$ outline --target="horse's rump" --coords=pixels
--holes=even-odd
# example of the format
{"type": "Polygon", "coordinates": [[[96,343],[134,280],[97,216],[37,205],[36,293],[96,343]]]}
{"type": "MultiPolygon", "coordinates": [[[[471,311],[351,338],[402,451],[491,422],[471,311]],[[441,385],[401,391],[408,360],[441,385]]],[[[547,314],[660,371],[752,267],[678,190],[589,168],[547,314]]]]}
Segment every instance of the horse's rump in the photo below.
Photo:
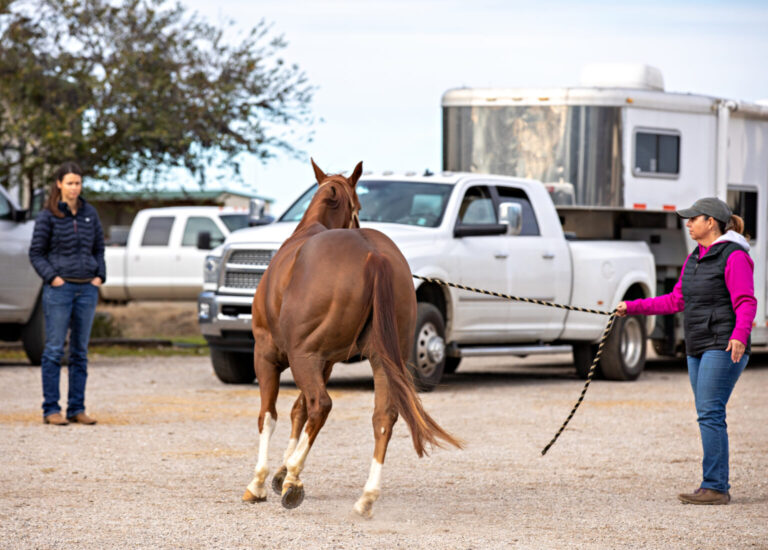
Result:
{"type": "MultiPolygon", "coordinates": [[[[359,230],[342,229],[325,231],[312,236],[296,249],[295,259],[291,264],[290,278],[284,279],[281,304],[268,304],[268,308],[279,308],[279,312],[269,311],[267,317],[276,317],[277,325],[270,328],[278,331],[280,345],[303,354],[320,354],[328,360],[339,361],[362,351],[356,347],[360,336],[370,317],[372,300],[372,280],[366,277],[367,260],[371,254],[383,256],[390,264],[394,262],[393,270],[398,273],[397,282],[409,285],[405,290],[395,290],[398,299],[408,301],[408,296],[414,296],[409,270],[403,258],[399,263],[391,250],[379,251],[380,246],[359,230]]],[[[407,315],[400,311],[395,322],[404,323],[411,330],[407,315]]],[[[394,252],[399,255],[399,251],[392,245],[394,252]]],[[[280,278],[277,273],[272,273],[272,277],[280,278]]]]}

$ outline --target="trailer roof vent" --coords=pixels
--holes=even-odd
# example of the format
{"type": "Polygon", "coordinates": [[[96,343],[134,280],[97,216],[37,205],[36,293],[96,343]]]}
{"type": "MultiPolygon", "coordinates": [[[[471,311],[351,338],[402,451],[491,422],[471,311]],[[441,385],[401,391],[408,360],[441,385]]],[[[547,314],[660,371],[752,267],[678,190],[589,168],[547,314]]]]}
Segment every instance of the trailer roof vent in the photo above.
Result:
{"type": "Polygon", "coordinates": [[[627,88],[664,91],[664,85],[662,73],[658,68],[647,65],[639,64],[613,63],[589,64],[582,69],[580,80],[582,86],[587,87],[627,88]]]}

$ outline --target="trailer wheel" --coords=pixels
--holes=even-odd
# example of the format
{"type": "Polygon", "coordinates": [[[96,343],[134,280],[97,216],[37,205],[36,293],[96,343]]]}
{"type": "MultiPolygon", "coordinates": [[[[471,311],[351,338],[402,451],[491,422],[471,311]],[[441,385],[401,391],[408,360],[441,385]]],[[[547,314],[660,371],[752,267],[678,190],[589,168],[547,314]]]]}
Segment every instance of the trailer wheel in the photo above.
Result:
{"type": "Polygon", "coordinates": [[[644,369],[646,357],[646,329],[643,317],[633,316],[615,318],[615,325],[604,346],[603,352],[600,363],[603,374],[607,379],[629,381],[637,379],[644,369]]]}
{"type": "Polygon", "coordinates": [[[42,295],[37,300],[33,313],[29,320],[21,329],[21,338],[25,352],[31,364],[36,366],[40,366],[45,344],[45,328],[44,315],[42,303],[42,295]]]}
{"type": "Polygon", "coordinates": [[[249,384],[253,382],[255,378],[255,374],[252,355],[247,353],[234,352],[224,351],[211,346],[210,351],[211,359],[214,371],[219,380],[228,384],[249,384]]]}
{"type": "Polygon", "coordinates": [[[422,302],[418,304],[416,330],[408,368],[412,374],[417,390],[425,392],[432,391],[438,384],[442,378],[444,371],[446,356],[445,335],[444,322],[440,311],[431,304],[422,302]]]}

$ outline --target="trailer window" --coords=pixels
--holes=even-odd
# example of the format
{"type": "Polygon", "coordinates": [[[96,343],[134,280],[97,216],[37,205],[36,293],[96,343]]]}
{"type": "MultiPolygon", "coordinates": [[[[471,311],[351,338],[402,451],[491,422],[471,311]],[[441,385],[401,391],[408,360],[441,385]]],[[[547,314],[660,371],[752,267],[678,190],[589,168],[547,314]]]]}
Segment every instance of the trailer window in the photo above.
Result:
{"type": "Polygon", "coordinates": [[[635,175],[657,176],[661,175],[674,176],[679,175],[680,136],[674,133],[638,131],[635,134],[635,156],[634,169],[635,175]]]}
{"type": "Polygon", "coordinates": [[[756,191],[732,190],[728,190],[727,195],[727,202],[734,214],[740,216],[744,221],[744,232],[746,237],[753,240],[757,239],[757,203],[758,196],[756,191]]]}

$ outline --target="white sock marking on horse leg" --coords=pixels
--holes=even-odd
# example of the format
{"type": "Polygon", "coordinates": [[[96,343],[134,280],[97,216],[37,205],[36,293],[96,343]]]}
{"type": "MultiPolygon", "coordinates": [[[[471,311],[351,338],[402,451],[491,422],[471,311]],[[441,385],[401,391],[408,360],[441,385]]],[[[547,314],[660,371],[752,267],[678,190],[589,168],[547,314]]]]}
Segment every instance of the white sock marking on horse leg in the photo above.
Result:
{"type": "Polygon", "coordinates": [[[270,440],[275,428],[276,421],[269,412],[265,416],[263,428],[259,438],[259,448],[257,464],[254,470],[254,477],[247,487],[248,491],[258,498],[266,498],[266,489],[264,486],[264,482],[268,474],[268,453],[270,440]]]}
{"type": "Polygon", "coordinates": [[[304,464],[310,448],[309,441],[309,436],[305,430],[301,435],[296,447],[286,461],[287,472],[284,484],[289,482],[293,485],[300,486],[301,484],[298,477],[304,467],[304,464]]]}
{"type": "Polygon", "coordinates": [[[298,442],[298,438],[290,438],[289,441],[288,446],[285,451],[283,457],[283,465],[285,466],[292,453],[294,452],[297,446],[298,442]]]}
{"type": "Polygon", "coordinates": [[[373,459],[372,460],[368,479],[364,487],[363,493],[354,506],[355,511],[363,517],[371,517],[373,503],[379,498],[381,490],[381,484],[382,464],[373,459]]]}

